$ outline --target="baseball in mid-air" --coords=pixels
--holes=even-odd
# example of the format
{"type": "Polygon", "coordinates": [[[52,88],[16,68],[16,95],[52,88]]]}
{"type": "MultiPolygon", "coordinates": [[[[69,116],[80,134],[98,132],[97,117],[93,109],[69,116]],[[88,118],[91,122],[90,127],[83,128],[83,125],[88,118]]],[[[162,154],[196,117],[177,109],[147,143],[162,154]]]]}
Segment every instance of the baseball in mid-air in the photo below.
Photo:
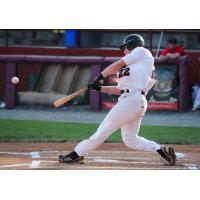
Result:
{"type": "Polygon", "coordinates": [[[12,77],[11,82],[14,84],[18,84],[19,82],[19,78],[17,77],[12,77]]]}

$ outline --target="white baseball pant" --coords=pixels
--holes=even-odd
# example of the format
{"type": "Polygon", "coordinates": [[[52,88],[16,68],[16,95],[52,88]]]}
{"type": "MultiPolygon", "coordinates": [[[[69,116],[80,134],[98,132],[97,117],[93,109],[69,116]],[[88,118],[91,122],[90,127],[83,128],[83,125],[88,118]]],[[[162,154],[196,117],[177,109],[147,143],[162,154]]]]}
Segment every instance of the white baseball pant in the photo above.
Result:
{"type": "Polygon", "coordinates": [[[150,141],[142,137],[138,136],[139,131],[142,118],[146,111],[147,107],[147,102],[145,96],[140,93],[142,92],[135,92],[133,93],[127,93],[123,94],[119,97],[118,102],[109,112],[96,131],[90,138],[83,141],[78,144],[75,148],[76,153],[80,156],[83,156],[99,147],[110,135],[118,129],[121,128],[122,139],[125,145],[130,148],[140,150],[155,151],[160,149],[160,145],[152,141],[150,141]]]}

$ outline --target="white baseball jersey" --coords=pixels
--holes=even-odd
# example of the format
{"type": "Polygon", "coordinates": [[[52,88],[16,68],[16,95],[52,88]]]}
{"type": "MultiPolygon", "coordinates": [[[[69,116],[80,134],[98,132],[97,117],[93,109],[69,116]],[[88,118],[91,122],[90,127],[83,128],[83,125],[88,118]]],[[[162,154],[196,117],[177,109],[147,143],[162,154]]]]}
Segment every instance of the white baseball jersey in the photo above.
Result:
{"type": "Polygon", "coordinates": [[[123,57],[123,59],[127,66],[123,67],[119,72],[117,75],[118,79],[117,80],[118,86],[116,87],[121,90],[130,89],[133,91],[144,91],[146,94],[151,88],[155,83],[155,79],[152,76],[152,74],[155,69],[154,64],[154,60],[152,55],[151,52],[143,47],[138,47],[134,49],[133,48],[132,52],[127,55],[123,57]]]}

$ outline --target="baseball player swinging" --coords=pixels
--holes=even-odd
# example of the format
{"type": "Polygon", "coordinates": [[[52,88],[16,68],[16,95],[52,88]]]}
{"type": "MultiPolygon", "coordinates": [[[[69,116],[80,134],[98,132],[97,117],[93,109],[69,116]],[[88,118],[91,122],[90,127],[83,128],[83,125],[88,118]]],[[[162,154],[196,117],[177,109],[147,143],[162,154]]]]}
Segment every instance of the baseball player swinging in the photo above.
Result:
{"type": "Polygon", "coordinates": [[[147,101],[145,96],[155,83],[154,60],[150,51],[144,48],[144,40],[139,34],[130,34],[124,38],[123,44],[119,47],[125,55],[124,57],[108,66],[95,80],[88,84],[88,88],[104,93],[119,95],[118,102],[109,112],[96,131],[90,138],[79,143],[72,152],[66,155],[59,155],[59,162],[64,163],[68,163],[83,162],[84,156],[91,151],[96,149],[98,147],[114,132],[121,127],[122,140],[126,146],[132,149],[151,151],[157,151],[159,155],[171,165],[175,165],[176,161],[176,156],[173,147],[169,147],[167,148],[158,144],[153,141],[150,141],[142,137],[138,136],[139,131],[142,118],[146,112],[147,106],[147,101]],[[117,86],[102,86],[105,78],[113,74],[117,74],[117,86]]]}

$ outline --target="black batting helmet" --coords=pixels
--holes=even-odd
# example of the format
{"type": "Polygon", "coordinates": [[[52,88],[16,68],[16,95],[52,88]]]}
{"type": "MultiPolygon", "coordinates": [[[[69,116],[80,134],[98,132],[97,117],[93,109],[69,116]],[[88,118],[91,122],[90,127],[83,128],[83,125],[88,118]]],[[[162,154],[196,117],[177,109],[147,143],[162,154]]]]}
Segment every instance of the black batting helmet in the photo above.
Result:
{"type": "Polygon", "coordinates": [[[144,41],[143,37],[138,34],[132,34],[128,35],[124,38],[123,43],[120,47],[121,51],[122,49],[123,51],[126,46],[129,50],[135,49],[133,48],[144,46],[144,41]]]}

